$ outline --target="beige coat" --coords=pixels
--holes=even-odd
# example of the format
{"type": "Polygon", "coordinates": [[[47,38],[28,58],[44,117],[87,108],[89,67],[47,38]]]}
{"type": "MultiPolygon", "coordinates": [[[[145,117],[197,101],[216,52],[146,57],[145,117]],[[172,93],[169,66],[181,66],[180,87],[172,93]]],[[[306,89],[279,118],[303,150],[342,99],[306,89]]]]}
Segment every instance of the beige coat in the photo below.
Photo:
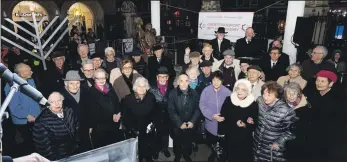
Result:
{"type": "MultiPolygon", "coordinates": [[[[236,80],[238,80],[238,77],[241,71],[240,64],[240,60],[236,59],[234,59],[233,62],[232,66],[234,69],[234,73],[235,73],[234,75],[236,80]]],[[[224,64],[224,59],[221,60],[213,63],[212,70],[212,72],[214,72],[218,70],[221,70],[219,69],[222,64],[223,62],[224,64]]]]}
{"type": "MultiPolygon", "coordinates": [[[[304,89],[306,87],[307,83],[307,81],[305,80],[300,76],[291,81],[294,82],[300,85],[301,89],[304,89]]],[[[285,75],[287,76],[283,76],[278,79],[277,82],[279,84],[283,87],[286,82],[289,81],[290,78],[289,75],[285,75]]]]}
{"type": "MultiPolygon", "coordinates": [[[[120,101],[126,96],[130,94],[131,92],[128,86],[125,81],[121,72],[119,69],[120,68],[115,68],[119,70],[114,71],[115,69],[112,70],[111,73],[115,79],[114,80],[113,85],[112,83],[113,88],[115,91],[120,101]]],[[[140,74],[133,72],[133,76],[132,83],[133,85],[134,83],[138,77],[143,77],[140,74]]]]}
{"type": "Polygon", "coordinates": [[[262,80],[258,80],[258,82],[254,85],[252,89],[252,93],[255,99],[256,101],[257,99],[257,98],[261,96],[261,87],[265,84],[262,80]]]}

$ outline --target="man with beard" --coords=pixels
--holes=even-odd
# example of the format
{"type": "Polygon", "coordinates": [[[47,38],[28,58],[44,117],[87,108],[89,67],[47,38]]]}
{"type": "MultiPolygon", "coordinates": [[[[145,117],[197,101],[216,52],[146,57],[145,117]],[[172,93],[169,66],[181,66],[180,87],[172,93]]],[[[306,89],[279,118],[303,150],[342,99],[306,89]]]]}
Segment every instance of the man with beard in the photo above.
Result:
{"type": "Polygon", "coordinates": [[[172,84],[168,84],[169,74],[169,73],[166,67],[160,67],[157,72],[157,80],[156,82],[151,84],[151,88],[149,90],[155,97],[156,99],[156,103],[159,111],[158,118],[158,122],[160,124],[156,126],[157,132],[157,149],[155,154],[153,157],[155,160],[159,158],[158,157],[159,152],[163,152],[166,157],[170,157],[171,156],[169,151],[168,150],[169,139],[170,129],[170,123],[169,116],[167,111],[168,105],[168,100],[169,92],[173,89],[173,85],[172,84]]]}
{"type": "Polygon", "coordinates": [[[223,85],[227,87],[228,89],[232,90],[234,84],[238,78],[239,74],[241,71],[240,64],[240,60],[236,59],[235,58],[235,52],[232,50],[227,50],[223,52],[224,58],[224,59],[217,62],[214,62],[213,65],[212,70],[213,72],[219,70],[223,72],[223,76],[224,80],[223,85]]]}
{"type": "Polygon", "coordinates": [[[81,70],[85,79],[82,83],[81,86],[84,88],[89,89],[94,83],[93,74],[94,76],[94,65],[91,63],[87,63],[82,66],[81,70]]]}
{"type": "Polygon", "coordinates": [[[260,46],[259,42],[255,39],[252,39],[256,36],[255,35],[253,28],[250,27],[246,29],[245,36],[244,38],[241,38],[236,41],[235,50],[236,57],[259,57],[261,52],[260,46]]]}
{"type": "Polygon", "coordinates": [[[82,88],[80,85],[82,80],[84,79],[79,76],[78,71],[69,70],[71,71],[68,71],[64,80],[65,87],[61,90],[61,93],[64,97],[63,105],[68,106],[66,107],[72,108],[73,112],[77,118],[78,119],[79,127],[78,132],[80,142],[79,145],[78,152],[84,152],[89,150],[92,149],[89,137],[88,128],[88,121],[87,116],[88,106],[87,101],[88,103],[88,89],[82,88]]]}
{"type": "Polygon", "coordinates": [[[188,162],[192,162],[192,158],[191,160],[190,156],[192,152],[193,133],[195,132],[193,129],[200,115],[199,104],[199,97],[195,90],[191,89],[189,86],[189,77],[185,74],[181,74],[178,79],[178,87],[172,90],[169,95],[168,102],[168,110],[169,116],[173,125],[172,127],[173,141],[173,149],[175,156],[174,162],[179,162],[182,156],[188,162]]]}

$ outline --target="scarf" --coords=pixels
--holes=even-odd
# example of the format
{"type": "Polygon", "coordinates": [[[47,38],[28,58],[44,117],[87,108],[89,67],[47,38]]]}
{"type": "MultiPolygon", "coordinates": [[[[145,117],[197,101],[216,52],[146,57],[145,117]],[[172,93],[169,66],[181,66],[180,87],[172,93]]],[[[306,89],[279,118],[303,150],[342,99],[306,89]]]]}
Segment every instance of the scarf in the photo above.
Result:
{"type": "Polygon", "coordinates": [[[129,78],[122,73],[123,78],[127,85],[131,93],[133,93],[133,86],[132,82],[133,78],[133,74],[132,72],[130,76],[129,77],[129,78]]]}
{"type": "Polygon", "coordinates": [[[161,94],[163,95],[161,96],[165,96],[167,90],[168,84],[168,82],[164,85],[159,84],[159,81],[157,81],[157,84],[161,94]]]}
{"type": "Polygon", "coordinates": [[[96,89],[104,94],[107,94],[108,93],[110,89],[108,84],[106,84],[102,87],[98,86],[96,83],[94,85],[96,89]]]}
{"type": "Polygon", "coordinates": [[[291,106],[289,107],[291,107],[295,108],[300,102],[302,98],[302,94],[301,96],[300,94],[294,102],[291,102],[287,100],[287,104],[291,106]]]}
{"type": "Polygon", "coordinates": [[[198,85],[198,79],[194,79],[196,80],[190,80],[189,86],[191,87],[189,88],[195,89],[198,85]]]}
{"type": "Polygon", "coordinates": [[[79,103],[80,99],[80,90],[76,91],[78,92],[74,94],[72,93],[70,93],[66,87],[64,88],[68,91],[66,92],[69,92],[70,95],[74,98],[77,103],[79,103]]]}

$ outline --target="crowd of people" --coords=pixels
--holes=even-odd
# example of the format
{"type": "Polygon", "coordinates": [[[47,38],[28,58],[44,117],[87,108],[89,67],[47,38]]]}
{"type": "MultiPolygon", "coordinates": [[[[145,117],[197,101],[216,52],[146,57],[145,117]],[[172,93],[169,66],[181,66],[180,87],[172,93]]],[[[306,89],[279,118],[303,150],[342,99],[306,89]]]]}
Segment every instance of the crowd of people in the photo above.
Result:
{"type": "MultiPolygon", "coordinates": [[[[327,60],[328,50],[323,46],[318,46],[313,49],[311,59],[300,63],[289,64],[289,55],[282,53],[280,41],[274,41],[266,56],[257,61],[243,57],[254,57],[259,52],[252,27],[246,30],[245,37],[238,40],[234,49],[225,37],[226,31],[220,27],[216,33],[217,38],[205,44],[201,52],[185,49],[183,71],[176,75],[171,58],[165,55],[162,45],[153,45],[152,50],[153,55],[145,59],[140,50],[135,49],[129,57],[119,58],[113,48],[107,47],[104,53],[89,54],[88,45],[76,41],[76,53],[59,49],[52,54],[48,69],[40,76],[34,74],[32,67],[24,63],[15,64],[14,72],[38,89],[48,98],[49,106],[41,107],[33,100],[20,92],[16,92],[9,106],[9,112],[14,125],[24,139],[23,155],[35,152],[50,160],[57,160],[132,138],[138,138],[138,147],[139,161],[151,162],[158,159],[159,153],[163,153],[166,157],[175,156],[174,161],[192,161],[191,157],[192,151],[198,151],[198,144],[207,144],[211,151],[208,161],[240,161],[244,162],[281,161],[331,161],[342,160],[343,154],[336,152],[342,137],[341,129],[346,129],[345,112],[342,99],[344,95],[340,87],[338,74],[346,70],[346,65],[341,59],[342,51],[338,50],[333,53],[332,59],[327,60]],[[168,148],[170,136],[173,140],[173,156],[168,148]]],[[[4,94],[9,94],[10,87],[7,83],[4,94]]]]}

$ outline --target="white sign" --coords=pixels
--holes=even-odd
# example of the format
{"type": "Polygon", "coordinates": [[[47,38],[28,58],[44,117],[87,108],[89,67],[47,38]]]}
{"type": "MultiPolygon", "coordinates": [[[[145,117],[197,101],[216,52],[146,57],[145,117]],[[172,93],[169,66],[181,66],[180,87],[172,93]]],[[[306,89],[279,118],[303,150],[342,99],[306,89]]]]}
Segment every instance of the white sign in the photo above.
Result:
{"type": "MultiPolygon", "coordinates": [[[[31,17],[32,15],[32,13],[15,13],[15,16],[18,17],[31,17]]],[[[36,17],[42,17],[45,16],[41,13],[34,13],[36,17]]]]}
{"type": "Polygon", "coordinates": [[[131,38],[127,38],[129,39],[125,39],[121,40],[123,41],[124,52],[126,53],[129,53],[133,51],[133,39],[131,38]]]}
{"type": "Polygon", "coordinates": [[[247,28],[252,26],[254,13],[252,12],[199,12],[198,36],[198,39],[205,39],[210,40],[216,38],[215,31],[220,27],[224,27],[226,32],[229,32],[226,34],[226,38],[235,43],[237,39],[242,38],[245,36],[245,31],[247,28]]]}

